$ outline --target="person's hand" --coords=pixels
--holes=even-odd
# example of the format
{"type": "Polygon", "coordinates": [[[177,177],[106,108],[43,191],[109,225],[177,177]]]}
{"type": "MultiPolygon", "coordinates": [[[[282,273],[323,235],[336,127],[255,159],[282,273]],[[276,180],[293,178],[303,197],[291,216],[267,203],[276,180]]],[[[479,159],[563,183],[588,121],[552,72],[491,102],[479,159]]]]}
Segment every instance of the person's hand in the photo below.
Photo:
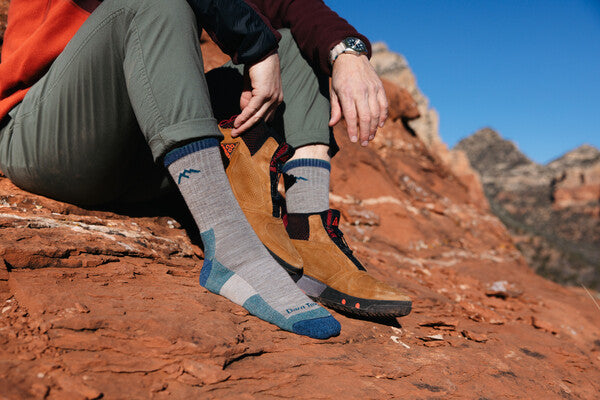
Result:
{"type": "Polygon", "coordinates": [[[353,54],[340,54],[335,61],[333,67],[330,95],[331,105],[331,118],[328,126],[333,126],[338,123],[343,115],[346,122],[348,134],[352,142],[359,142],[363,146],[367,146],[370,140],[374,139],[378,127],[383,127],[388,115],[388,104],[382,83],[366,56],[362,55],[358,56],[353,54]]]}
{"type": "Polygon", "coordinates": [[[283,100],[279,58],[277,54],[274,54],[244,69],[244,76],[245,86],[240,99],[240,107],[242,111],[234,121],[234,128],[231,133],[232,137],[236,137],[255,124],[261,119],[267,120],[272,116],[279,105],[283,100]]]}

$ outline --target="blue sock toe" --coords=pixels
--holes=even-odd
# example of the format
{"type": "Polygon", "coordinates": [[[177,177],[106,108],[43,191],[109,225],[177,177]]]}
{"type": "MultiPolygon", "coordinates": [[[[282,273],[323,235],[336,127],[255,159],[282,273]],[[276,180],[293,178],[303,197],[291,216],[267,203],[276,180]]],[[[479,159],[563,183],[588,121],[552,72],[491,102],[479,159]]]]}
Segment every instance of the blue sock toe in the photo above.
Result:
{"type": "Polygon", "coordinates": [[[330,316],[320,318],[304,320],[295,323],[292,328],[293,332],[302,335],[317,339],[326,339],[330,337],[339,335],[341,329],[341,325],[336,319],[330,316]]]}

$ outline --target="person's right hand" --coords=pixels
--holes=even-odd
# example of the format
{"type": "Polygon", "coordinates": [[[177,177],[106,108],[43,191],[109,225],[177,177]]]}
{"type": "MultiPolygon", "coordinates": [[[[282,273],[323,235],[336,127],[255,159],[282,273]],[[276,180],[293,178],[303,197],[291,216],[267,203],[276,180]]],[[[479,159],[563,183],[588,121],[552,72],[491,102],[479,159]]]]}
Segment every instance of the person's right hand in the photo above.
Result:
{"type": "Polygon", "coordinates": [[[330,94],[331,100],[331,118],[328,126],[333,126],[339,122],[343,116],[346,122],[348,135],[352,142],[359,142],[363,146],[367,146],[369,142],[374,139],[378,128],[383,127],[388,115],[388,103],[383,85],[373,67],[365,55],[340,54],[333,64],[330,94]]]}
{"type": "Polygon", "coordinates": [[[242,111],[234,121],[234,128],[231,133],[232,137],[235,137],[242,133],[262,119],[267,120],[272,116],[279,105],[283,100],[283,96],[281,78],[279,58],[276,53],[256,63],[245,68],[244,77],[245,86],[240,99],[240,107],[242,111]]]}

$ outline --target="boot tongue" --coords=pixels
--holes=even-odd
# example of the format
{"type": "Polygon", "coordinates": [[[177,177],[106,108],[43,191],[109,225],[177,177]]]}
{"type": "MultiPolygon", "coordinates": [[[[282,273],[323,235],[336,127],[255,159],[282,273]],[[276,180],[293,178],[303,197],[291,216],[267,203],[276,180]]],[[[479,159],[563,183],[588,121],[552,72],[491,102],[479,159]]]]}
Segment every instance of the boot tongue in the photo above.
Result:
{"type": "MultiPolygon", "coordinates": [[[[241,137],[249,151],[251,156],[252,156],[262,147],[269,137],[272,137],[278,140],[275,133],[263,121],[262,121],[249,128],[245,131],[241,137]]],[[[223,130],[233,129],[235,120],[238,115],[234,115],[229,119],[219,122],[218,126],[223,130]]],[[[231,155],[237,144],[233,145],[228,143],[222,146],[228,159],[231,158],[231,155]]]]}

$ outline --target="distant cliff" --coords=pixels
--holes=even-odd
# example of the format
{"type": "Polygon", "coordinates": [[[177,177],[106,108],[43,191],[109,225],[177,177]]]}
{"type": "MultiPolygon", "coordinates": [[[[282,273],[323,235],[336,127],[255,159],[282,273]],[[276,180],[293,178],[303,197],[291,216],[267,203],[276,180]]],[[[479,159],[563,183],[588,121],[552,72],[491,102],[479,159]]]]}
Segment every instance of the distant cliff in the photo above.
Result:
{"type": "Polygon", "coordinates": [[[559,282],[574,284],[582,283],[596,288],[600,288],[600,151],[592,146],[584,145],[545,165],[538,164],[529,159],[511,142],[504,139],[492,129],[485,128],[462,140],[455,148],[466,153],[472,165],[481,175],[485,191],[494,211],[509,228],[518,246],[532,267],[540,273],[559,282]]]}

